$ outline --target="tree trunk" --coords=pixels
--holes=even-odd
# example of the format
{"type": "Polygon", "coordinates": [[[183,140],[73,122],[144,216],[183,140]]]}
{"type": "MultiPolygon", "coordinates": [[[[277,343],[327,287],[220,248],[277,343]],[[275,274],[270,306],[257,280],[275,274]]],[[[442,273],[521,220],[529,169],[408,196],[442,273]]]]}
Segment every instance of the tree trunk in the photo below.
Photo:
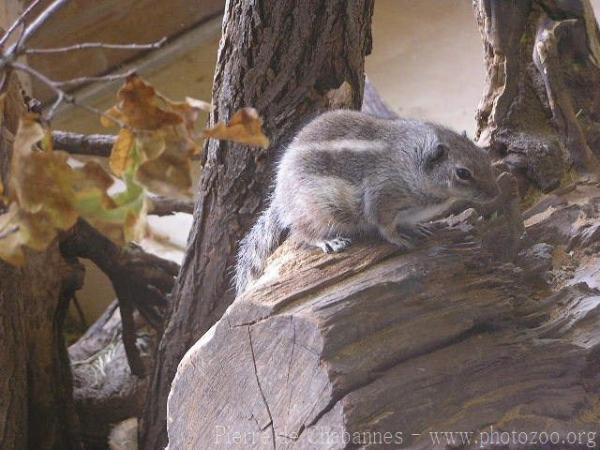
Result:
{"type": "MultiPolygon", "coordinates": [[[[82,281],[82,268],[75,262],[68,262],[63,259],[55,242],[45,253],[28,252],[26,266],[19,270],[0,261],[0,349],[0,434],[0,449],[64,449],[79,448],[78,423],[73,404],[70,366],[62,331],[63,323],[71,297],[82,281]]],[[[0,144],[0,164],[3,180],[7,180],[8,170],[12,146],[12,137],[16,131],[18,118],[25,109],[17,81],[12,79],[5,101],[6,107],[0,144]]]]}
{"type": "Polygon", "coordinates": [[[143,418],[141,447],[145,449],[158,449],[166,445],[166,403],[171,383],[179,362],[188,348],[218,320],[234,298],[230,279],[238,242],[252,224],[258,212],[262,209],[272,177],[273,164],[282,146],[297,128],[319,112],[335,107],[360,108],[364,83],[364,58],[371,50],[371,32],[372,0],[268,0],[257,2],[245,0],[231,0],[226,3],[223,29],[214,82],[212,123],[230,117],[236,109],[253,105],[264,119],[264,127],[273,144],[267,152],[229,143],[212,141],[207,146],[205,167],[200,184],[200,191],[186,257],[174,291],[170,317],[158,351],[157,362],[143,418]]]}
{"type": "Polygon", "coordinates": [[[478,136],[480,144],[490,146],[504,161],[505,168],[520,177],[523,195],[530,179],[545,192],[557,187],[572,164],[581,173],[594,171],[598,165],[596,156],[600,151],[600,47],[598,29],[589,0],[562,1],[550,0],[526,0],[514,2],[489,0],[474,0],[476,19],[483,38],[487,71],[487,85],[477,114],[478,136]]]}

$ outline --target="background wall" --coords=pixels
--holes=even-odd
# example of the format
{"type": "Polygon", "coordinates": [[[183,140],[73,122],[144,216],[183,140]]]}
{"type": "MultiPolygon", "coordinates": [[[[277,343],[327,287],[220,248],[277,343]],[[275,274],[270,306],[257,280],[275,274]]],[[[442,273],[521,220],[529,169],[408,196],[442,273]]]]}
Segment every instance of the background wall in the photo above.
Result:
{"type": "Polygon", "coordinates": [[[466,130],[471,137],[474,133],[475,127],[474,114],[482,92],[484,80],[483,51],[480,36],[476,26],[470,0],[376,0],[374,22],[374,47],[372,55],[367,59],[367,73],[387,101],[399,115],[426,119],[439,122],[461,131],[466,130]]]}

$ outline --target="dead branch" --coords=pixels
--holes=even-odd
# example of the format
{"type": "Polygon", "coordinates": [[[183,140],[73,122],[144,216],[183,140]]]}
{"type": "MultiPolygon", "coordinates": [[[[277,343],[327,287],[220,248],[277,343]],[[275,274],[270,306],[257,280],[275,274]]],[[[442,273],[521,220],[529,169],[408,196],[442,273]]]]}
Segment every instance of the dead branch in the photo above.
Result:
{"type": "MultiPolygon", "coordinates": [[[[125,417],[139,416],[143,409],[144,401],[148,393],[149,379],[136,377],[131,373],[122,339],[122,323],[117,301],[114,301],[105,311],[100,318],[93,323],[79,340],[68,348],[73,376],[73,395],[81,426],[84,448],[106,448],[106,443],[113,424],[120,421],[125,417]]],[[[148,330],[136,316],[137,345],[147,372],[154,366],[153,350],[156,345],[157,335],[148,330]]]]}
{"type": "Polygon", "coordinates": [[[133,308],[136,307],[147,323],[160,332],[162,328],[163,316],[167,303],[167,297],[174,284],[174,277],[179,273],[179,265],[146,252],[138,246],[119,247],[84,221],[80,219],[76,226],[62,237],[60,247],[63,255],[70,257],[80,257],[90,259],[110,279],[119,301],[123,323],[123,340],[133,374],[143,375],[143,368],[135,343],[135,329],[133,325],[133,308]]]}
{"type": "Polygon", "coordinates": [[[151,205],[149,213],[154,215],[161,216],[171,215],[178,212],[193,214],[194,208],[194,202],[191,200],[181,200],[163,197],[153,197],[150,199],[151,205]]]}
{"type": "Polygon", "coordinates": [[[88,135],[59,131],[53,131],[52,135],[54,147],[65,151],[72,154],[92,156],[109,157],[116,138],[115,136],[98,134],[88,135]]]}
{"type": "Polygon", "coordinates": [[[146,371],[136,344],[137,337],[135,328],[134,315],[134,307],[132,303],[132,293],[128,290],[127,295],[119,294],[119,307],[121,315],[122,327],[122,340],[127,358],[132,374],[141,377],[145,377],[146,371]]]}
{"type": "MultiPolygon", "coordinates": [[[[3,56],[2,60],[0,63],[0,68],[8,63],[12,63],[16,58],[22,54],[23,46],[37,31],[49,18],[68,3],[68,0],[56,0],[51,4],[34,19],[24,30],[17,43],[13,44],[3,56]]],[[[24,15],[17,20],[17,22],[24,20],[24,15]]]]}
{"type": "Polygon", "coordinates": [[[48,111],[46,119],[51,120],[59,105],[63,102],[69,103],[75,106],[105,118],[113,122],[121,127],[125,127],[124,123],[117,119],[104,113],[103,111],[85,104],[79,103],[73,95],[69,94],[61,88],[61,82],[57,82],[47,77],[47,76],[25,64],[15,62],[10,65],[11,68],[27,73],[37,79],[55,92],[58,97],[48,111]]]}
{"type": "Polygon", "coordinates": [[[23,24],[25,19],[29,14],[42,0],[34,0],[19,16],[10,26],[4,34],[0,39],[0,47],[4,46],[4,45],[10,36],[19,26],[23,24]]]}
{"type": "Polygon", "coordinates": [[[77,44],[70,46],[54,48],[36,49],[26,49],[24,53],[27,54],[49,54],[60,53],[90,49],[100,49],[123,50],[145,50],[158,49],[167,41],[167,37],[164,37],[154,43],[142,44],[122,44],[92,43],[87,43],[77,44]]]}
{"type": "Polygon", "coordinates": [[[126,78],[130,76],[136,72],[132,70],[124,73],[110,74],[98,76],[91,76],[79,77],[67,80],[58,81],[54,81],[55,86],[62,88],[69,88],[95,82],[107,82],[121,80],[126,78]]]}

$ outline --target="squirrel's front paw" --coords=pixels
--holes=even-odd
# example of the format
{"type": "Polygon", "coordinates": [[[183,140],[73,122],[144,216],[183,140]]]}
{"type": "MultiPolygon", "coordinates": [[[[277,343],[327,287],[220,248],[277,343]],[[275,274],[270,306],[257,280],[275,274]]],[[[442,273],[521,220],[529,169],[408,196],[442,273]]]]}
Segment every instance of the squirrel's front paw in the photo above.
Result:
{"type": "Polygon", "coordinates": [[[324,241],[317,243],[317,246],[323,250],[323,252],[330,254],[331,253],[337,253],[343,251],[350,246],[352,242],[350,238],[338,237],[333,239],[324,241]]]}
{"type": "Polygon", "coordinates": [[[417,224],[415,227],[415,234],[419,237],[423,238],[430,237],[433,233],[434,229],[430,226],[425,224],[417,224]]]}

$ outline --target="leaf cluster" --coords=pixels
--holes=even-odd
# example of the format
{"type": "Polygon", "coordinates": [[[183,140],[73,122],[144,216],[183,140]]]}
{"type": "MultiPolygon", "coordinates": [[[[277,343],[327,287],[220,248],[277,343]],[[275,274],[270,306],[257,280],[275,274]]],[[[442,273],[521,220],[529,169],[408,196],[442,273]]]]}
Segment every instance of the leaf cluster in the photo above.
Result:
{"type": "Polygon", "coordinates": [[[42,123],[39,116],[29,113],[22,117],[14,140],[7,196],[1,183],[0,195],[8,210],[0,216],[0,258],[14,265],[23,265],[25,261],[24,247],[43,252],[61,231],[70,229],[80,217],[85,220],[116,243],[121,244],[144,237],[149,195],[154,194],[179,198],[190,198],[192,185],[191,160],[203,150],[202,142],[205,137],[228,140],[254,146],[268,147],[269,141],[262,131],[262,121],[254,109],[245,108],[235,113],[228,123],[219,122],[213,127],[198,131],[197,124],[200,114],[211,110],[211,105],[199,100],[188,98],[182,102],[173,101],[162,95],[152,86],[134,74],[127,78],[117,95],[118,102],[101,117],[102,124],[107,127],[118,126],[119,131],[109,159],[110,174],[95,161],[76,164],[70,160],[68,154],[52,147],[51,130],[42,123]],[[114,193],[115,179],[120,179],[124,188],[114,193]]]}

